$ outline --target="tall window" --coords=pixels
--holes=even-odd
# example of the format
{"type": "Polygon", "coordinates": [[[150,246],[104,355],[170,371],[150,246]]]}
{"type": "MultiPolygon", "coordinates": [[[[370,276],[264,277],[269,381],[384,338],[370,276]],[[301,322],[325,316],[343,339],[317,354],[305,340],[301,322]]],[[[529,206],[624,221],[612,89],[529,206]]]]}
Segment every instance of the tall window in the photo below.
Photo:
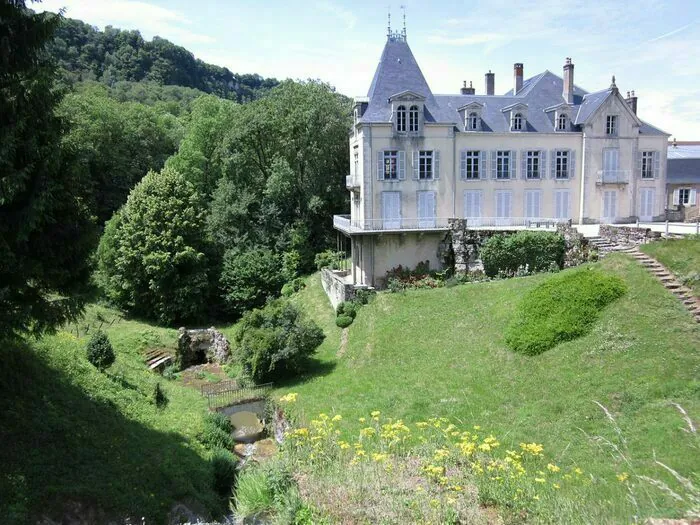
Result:
{"type": "Polygon", "coordinates": [[[391,151],[384,151],[384,180],[398,180],[398,152],[395,150],[391,151]]]}
{"type": "Polygon", "coordinates": [[[555,179],[567,179],[569,176],[569,151],[556,151],[555,162],[555,179]]]}
{"type": "Polygon", "coordinates": [[[423,180],[432,179],[433,177],[433,151],[419,151],[419,179],[423,180]]]}
{"type": "Polygon", "coordinates": [[[608,115],[606,121],[606,135],[615,136],[617,135],[617,116],[613,115],[608,115]]]}
{"type": "Polygon", "coordinates": [[[473,112],[469,113],[467,121],[467,129],[470,130],[477,130],[478,124],[478,117],[477,113],[473,112]]]}
{"type": "Polygon", "coordinates": [[[465,179],[479,179],[480,173],[480,151],[466,151],[466,164],[465,179]]]}
{"type": "Polygon", "coordinates": [[[512,202],[512,191],[495,191],[496,205],[496,218],[510,218],[512,210],[511,206],[512,202]]]}
{"type": "Polygon", "coordinates": [[[419,114],[417,105],[412,105],[409,110],[409,125],[408,132],[418,132],[418,116],[419,114]]]}
{"type": "Polygon", "coordinates": [[[641,175],[642,179],[654,179],[654,152],[650,151],[643,151],[641,161],[642,162],[641,169],[641,175]]]}
{"type": "Polygon", "coordinates": [[[406,132],[406,106],[401,105],[397,108],[396,119],[396,127],[398,132],[406,132]]]}
{"type": "Polygon", "coordinates": [[[690,188],[682,188],[678,190],[678,203],[684,205],[688,205],[690,202],[690,195],[691,191],[690,188]]]}
{"type": "Polygon", "coordinates": [[[359,154],[357,150],[354,153],[354,170],[353,174],[356,176],[359,175],[359,154]]]}
{"type": "Polygon", "coordinates": [[[560,114],[557,119],[557,130],[560,131],[565,131],[566,129],[567,118],[565,114],[560,114]]]}
{"type": "Polygon", "coordinates": [[[496,179],[509,179],[510,177],[511,160],[510,155],[510,151],[497,151],[497,156],[496,179]]]}
{"type": "Polygon", "coordinates": [[[604,175],[609,178],[613,177],[617,177],[619,174],[619,148],[603,148],[603,169],[604,175]]]}
{"type": "Polygon", "coordinates": [[[540,151],[527,151],[526,170],[526,179],[541,179],[540,166],[540,151]]]}
{"type": "Polygon", "coordinates": [[[521,113],[516,113],[513,118],[512,121],[512,130],[517,131],[521,131],[523,126],[523,118],[521,113]]]}

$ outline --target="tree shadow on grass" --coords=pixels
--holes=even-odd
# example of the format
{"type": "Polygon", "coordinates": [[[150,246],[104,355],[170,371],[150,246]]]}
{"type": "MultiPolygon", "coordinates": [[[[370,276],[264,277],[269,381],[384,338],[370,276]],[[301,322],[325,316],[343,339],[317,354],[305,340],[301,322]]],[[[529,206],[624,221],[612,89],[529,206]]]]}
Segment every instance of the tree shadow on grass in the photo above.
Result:
{"type": "Polygon", "coordinates": [[[302,372],[298,376],[290,378],[275,381],[275,388],[290,388],[304,384],[315,378],[326,376],[333,372],[337,365],[335,361],[323,361],[311,358],[307,361],[302,372]]]}
{"type": "Polygon", "coordinates": [[[83,513],[90,513],[89,522],[121,521],[130,516],[135,523],[143,516],[150,523],[163,523],[174,502],[185,502],[201,511],[207,509],[214,515],[224,512],[224,503],[212,491],[212,473],[210,463],[194,451],[181,434],[156,431],[126,417],[110,403],[92,399],[60,370],[50,367],[40,354],[26,347],[0,348],[0,495],[0,514],[5,522],[15,523],[34,522],[44,516],[62,521],[61,516],[80,504],[83,513]]]}

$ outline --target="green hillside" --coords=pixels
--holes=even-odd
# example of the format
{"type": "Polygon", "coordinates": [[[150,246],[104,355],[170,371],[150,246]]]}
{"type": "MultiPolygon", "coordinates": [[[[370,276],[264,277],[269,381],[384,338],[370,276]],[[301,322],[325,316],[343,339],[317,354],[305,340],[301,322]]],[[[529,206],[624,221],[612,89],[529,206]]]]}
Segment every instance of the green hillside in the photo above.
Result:
{"type": "Polygon", "coordinates": [[[645,496],[638,501],[642,515],[676,516],[684,506],[633,476],[640,473],[673,484],[671,477],[654,463],[654,457],[685,475],[700,472],[697,438],[684,431],[685,422],[671,402],[677,403],[696,419],[700,413],[700,330],[678,301],[636,263],[624,256],[612,256],[595,265],[622,277],[630,289],[624,297],[606,309],[590,334],[532,358],[507,351],[502,334],[522,295],[550,276],[546,275],[398,294],[380,294],[373,303],[361,309],[344,342],[316,275],[296,298],[327,332],[314,373],[277,389],[279,394],[299,392],[298,408],[307,420],[321,412],[342,414],[345,421],[356,421],[376,409],[386,416],[414,422],[433,417],[447,417],[466,426],[479,425],[487,432],[501,437],[505,447],[516,449],[519,442],[542,442],[548,455],[563,467],[580,466],[592,480],[583,505],[604,510],[613,522],[629,520],[637,512],[627,497],[627,484],[618,482],[616,475],[627,472],[645,496]],[[628,464],[595,438],[600,435],[622,447],[628,464]],[[606,407],[619,425],[625,441],[623,445],[607,417],[595,401],[606,407]]]}

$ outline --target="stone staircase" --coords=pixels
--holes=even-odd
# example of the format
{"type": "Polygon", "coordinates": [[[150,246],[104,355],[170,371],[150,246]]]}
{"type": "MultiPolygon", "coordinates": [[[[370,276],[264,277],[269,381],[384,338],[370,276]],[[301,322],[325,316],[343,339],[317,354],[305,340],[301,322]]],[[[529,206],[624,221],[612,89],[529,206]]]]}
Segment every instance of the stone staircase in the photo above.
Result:
{"type": "Polygon", "coordinates": [[[615,252],[631,253],[633,251],[639,251],[634,247],[625,245],[615,244],[604,238],[599,236],[595,236],[591,237],[587,237],[587,241],[598,251],[599,258],[605,257],[608,253],[615,252]]]}

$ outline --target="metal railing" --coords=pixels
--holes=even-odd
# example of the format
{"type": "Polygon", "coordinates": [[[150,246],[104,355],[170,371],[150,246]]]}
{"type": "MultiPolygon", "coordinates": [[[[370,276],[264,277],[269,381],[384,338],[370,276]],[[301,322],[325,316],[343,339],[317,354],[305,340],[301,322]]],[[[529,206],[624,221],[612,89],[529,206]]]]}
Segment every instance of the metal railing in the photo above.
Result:
{"type": "Polygon", "coordinates": [[[268,383],[249,387],[239,387],[235,382],[227,381],[223,385],[220,383],[216,385],[205,385],[207,389],[203,386],[201,391],[203,396],[207,398],[208,408],[218,408],[228,406],[246,401],[250,401],[265,398],[267,394],[272,387],[272,383],[268,383]],[[221,387],[216,391],[215,386],[221,387]]]}
{"type": "MultiPolygon", "coordinates": [[[[349,215],[334,215],[333,224],[335,228],[348,233],[358,233],[396,231],[443,231],[449,229],[450,218],[411,218],[352,220],[349,215]]],[[[530,229],[549,228],[555,228],[557,224],[567,222],[568,219],[519,217],[492,217],[488,218],[469,218],[463,219],[468,227],[475,228],[510,228],[514,227],[530,229]]]]}
{"type": "Polygon", "coordinates": [[[597,184],[624,184],[628,183],[632,172],[631,170],[597,170],[597,184]]]}

